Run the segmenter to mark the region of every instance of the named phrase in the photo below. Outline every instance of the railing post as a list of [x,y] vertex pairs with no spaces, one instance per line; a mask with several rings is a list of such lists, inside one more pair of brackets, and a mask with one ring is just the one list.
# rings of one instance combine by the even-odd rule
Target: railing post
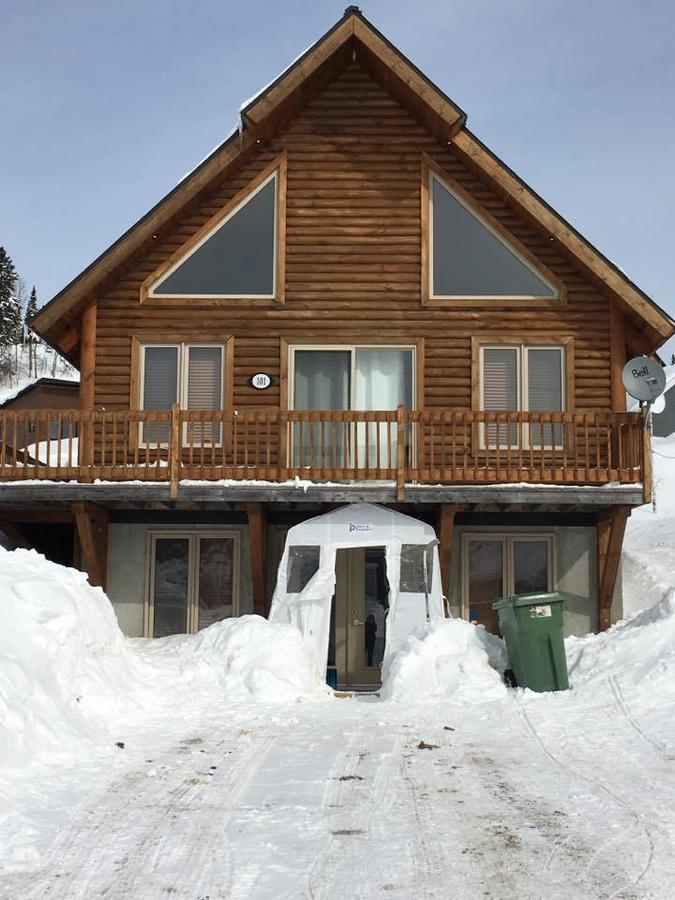
[[80,435],[78,443],[79,457],[78,462],[81,474],[80,480],[85,483],[91,483],[93,480],[91,469],[94,463],[94,431],[93,410],[84,410],[80,412]]
[[288,439],[289,421],[287,412],[280,409],[277,414],[276,420],[278,424],[278,449],[277,472],[278,470],[277,480],[281,482],[287,479],[289,460]]
[[404,501],[405,497],[406,466],[405,457],[405,437],[406,411],[403,405],[397,406],[397,467],[396,490],[396,498],[398,502]]
[[180,478],[181,456],[181,412],[179,402],[174,402],[171,409],[169,450],[169,460],[168,460],[170,480],[170,497],[173,501],[177,498]]
[[652,457],[652,426],[651,415],[645,422],[642,431],[642,471],[643,493],[644,503],[651,503],[653,499],[653,480]]

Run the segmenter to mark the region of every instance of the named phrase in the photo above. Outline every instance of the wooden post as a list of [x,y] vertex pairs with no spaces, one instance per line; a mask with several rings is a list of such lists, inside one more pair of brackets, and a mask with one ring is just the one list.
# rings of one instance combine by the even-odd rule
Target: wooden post
[[89,581],[92,586],[100,586],[105,589],[107,569],[108,523],[108,511],[100,505],[85,501],[79,501],[72,504],[72,509],[75,526],[76,542],[79,547],[82,568],[88,575]]
[[630,507],[624,506],[616,506],[597,515],[597,607],[598,631],[606,630],[611,624],[611,609],[613,596],[620,563],[622,546],[626,523],[631,511]]
[[[79,392],[80,410],[87,412],[93,411],[95,402],[96,327],[97,311],[96,303],[92,303],[82,313],[80,329],[80,388]],[[81,423],[79,442],[79,457],[78,462],[81,467],[89,467],[93,465],[94,459],[94,432],[93,423],[84,416]],[[85,480],[91,480],[91,476],[85,473]]]
[[248,518],[250,553],[252,576],[254,613],[264,617],[267,615],[267,517],[265,505],[261,503],[246,503],[246,509]]
[[405,455],[405,421],[406,423],[405,408],[402,404],[397,407],[397,452],[396,493],[397,501],[401,502],[405,500],[405,484],[406,476]]
[[643,428],[642,437],[642,471],[643,493],[644,503],[652,503],[653,497],[653,468],[652,445],[652,423],[651,418],[647,426]]
[[181,434],[181,414],[179,402],[174,402],[171,410],[169,452],[170,498],[173,500],[177,499],[180,479],[182,435]]
[[439,504],[439,511],[438,534],[440,540],[439,553],[442,588],[442,592],[445,599],[444,610],[446,617],[448,616],[448,604],[450,589],[450,572],[456,510],[456,506],[452,504]]

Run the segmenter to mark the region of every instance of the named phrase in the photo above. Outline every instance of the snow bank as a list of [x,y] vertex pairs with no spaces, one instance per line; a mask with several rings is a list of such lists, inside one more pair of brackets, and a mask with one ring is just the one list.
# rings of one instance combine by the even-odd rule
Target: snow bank
[[196,636],[180,636],[153,641],[127,639],[122,635],[110,603],[101,588],[91,588],[83,573],[51,563],[33,550],[0,551],[0,764],[19,765],[41,756],[58,757],[79,748],[121,739],[124,732],[151,718],[170,716],[177,705],[193,708],[245,699],[271,703],[325,695],[325,689],[317,687],[312,675],[312,662],[299,631],[290,626],[274,625],[254,615],[215,624]]
[[293,626],[274,624],[259,616],[248,615],[216,623],[195,635],[181,635],[161,639],[132,641],[135,651],[151,671],[166,671],[169,677],[178,673],[189,693],[211,689],[229,700],[257,700],[267,702],[289,702],[305,697],[328,695],[328,689],[322,685],[317,687],[313,658],[298,629]]
[[599,679],[620,679],[623,690],[633,694],[643,707],[654,698],[675,702],[675,435],[667,438],[654,438],[654,504],[634,510],[628,521],[622,560],[622,584],[623,606],[626,618],[607,631],[596,635],[566,639],[566,649],[572,686],[592,686]]
[[573,686],[591,682],[600,678],[621,677],[623,683],[647,692],[653,690],[658,681],[669,685],[667,694],[675,701],[675,586],[664,595],[660,602],[618,623],[607,631],[578,638],[567,638],[566,643],[568,666]]
[[670,589],[675,586],[675,435],[665,438],[654,438],[654,504],[635,509],[628,521],[622,557],[622,589],[624,614],[629,615],[659,602]]
[[463,700],[493,699],[505,696],[506,690],[498,670],[506,667],[503,641],[487,632],[483,626],[477,626],[462,619],[451,619],[431,624],[410,635],[398,651],[385,659],[383,670],[383,684],[381,695],[387,700],[425,702],[454,696]]

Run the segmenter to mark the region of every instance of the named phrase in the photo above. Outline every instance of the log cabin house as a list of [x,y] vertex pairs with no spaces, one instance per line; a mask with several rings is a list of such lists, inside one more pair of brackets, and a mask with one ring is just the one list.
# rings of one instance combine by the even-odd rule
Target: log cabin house
[[[566,592],[565,626],[568,634],[606,628],[622,611],[617,579],[624,527],[632,508],[651,498],[650,446],[639,413],[627,413],[620,370],[630,356],[652,352],[675,331],[672,319],[553,210],[467,128],[466,114],[370,24],[354,6],[287,70],[241,109],[241,127],[39,312],[33,328],[80,369],[79,405],[69,411],[0,411],[0,521],[17,544],[42,546],[35,536],[55,527],[93,583],[105,585],[126,634],[153,636],[196,630],[220,617],[253,612],[267,614],[288,527],[349,502],[379,503],[433,526],[440,540],[441,578],[449,612],[496,628],[490,602],[504,592],[556,588]],[[12,436],[26,417],[54,425],[59,447],[50,464],[22,462],[12,450]],[[372,552],[351,566],[352,590],[377,606],[387,589],[380,556]],[[299,564],[312,570],[313,548]],[[339,610],[334,627],[345,629]]]

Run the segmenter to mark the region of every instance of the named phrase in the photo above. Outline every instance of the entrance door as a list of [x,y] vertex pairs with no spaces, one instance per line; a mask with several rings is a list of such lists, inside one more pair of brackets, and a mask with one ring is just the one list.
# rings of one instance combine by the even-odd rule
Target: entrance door
[[351,548],[338,550],[336,558],[336,583],[329,655],[337,669],[338,687],[342,689],[363,690],[373,690],[381,685],[381,667],[385,644],[389,586],[386,577],[385,553],[383,548]]

